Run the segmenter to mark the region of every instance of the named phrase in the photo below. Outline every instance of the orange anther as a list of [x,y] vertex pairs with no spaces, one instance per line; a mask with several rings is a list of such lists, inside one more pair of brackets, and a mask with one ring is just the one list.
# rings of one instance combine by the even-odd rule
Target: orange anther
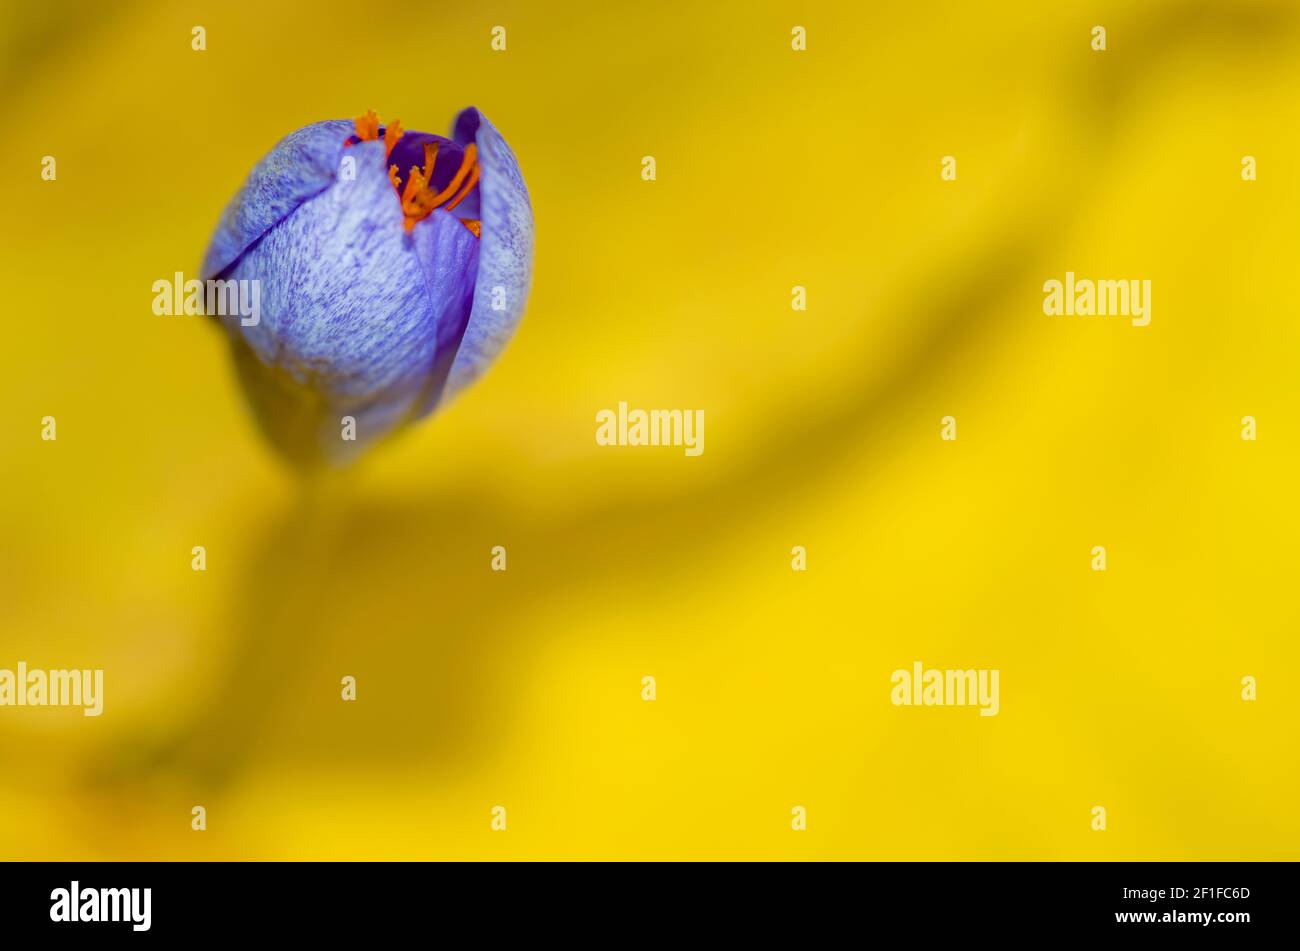
[[368,110],[365,114],[355,119],[355,129],[357,138],[363,141],[378,140],[379,118],[373,110]]
[[477,219],[460,219],[462,224],[477,238],[481,238],[481,221]]
[[400,120],[395,120],[392,124],[386,127],[384,136],[385,150],[386,158],[391,155],[392,150],[404,133],[400,125]]

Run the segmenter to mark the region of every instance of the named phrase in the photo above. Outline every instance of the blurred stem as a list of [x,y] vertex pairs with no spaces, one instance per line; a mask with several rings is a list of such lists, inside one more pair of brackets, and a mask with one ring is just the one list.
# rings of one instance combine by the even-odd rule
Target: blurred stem
[[141,774],[165,769],[182,774],[180,778],[211,789],[226,784],[256,751],[266,726],[275,722],[275,712],[293,697],[329,686],[294,684],[301,657],[315,649],[320,617],[327,608],[339,534],[355,488],[355,472],[320,468],[302,476],[295,501],[271,527],[237,587],[230,620],[233,645],[226,672],[211,696],[176,733],[148,750],[121,750],[109,768],[110,777],[129,780]]

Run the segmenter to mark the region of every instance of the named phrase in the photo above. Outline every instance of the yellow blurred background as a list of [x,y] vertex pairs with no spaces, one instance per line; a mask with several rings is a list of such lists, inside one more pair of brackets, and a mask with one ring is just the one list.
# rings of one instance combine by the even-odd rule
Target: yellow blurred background
[[[5,5],[0,17],[5,336],[0,381],[0,666],[104,667],[105,711],[0,707],[0,857],[33,859],[464,858],[1295,859],[1300,845],[1296,561],[1300,339],[1293,273],[1300,225],[1300,8],[1290,1],[693,3],[91,2]],[[259,441],[219,334],[199,318],[153,316],[151,282],[196,270],[219,213],[256,160],[289,130],[368,109],[436,133],[466,104],[480,106],[518,154],[538,222],[533,293],[521,330],[497,366],[446,410],[327,485],[301,486]],[[913,663],[1001,670],[1001,714],[891,706],[890,672]],[[1152,280],[1152,324],[1043,316],[1042,282],[1065,274]],[[706,452],[598,447],[594,413],[618,405],[705,410]],[[489,570],[494,545],[508,549],[508,571]],[[1106,546],[1108,571],[1090,570],[1092,546]],[[1242,156],[1258,158],[1258,181],[1241,180]],[[357,702],[340,700],[341,677],[357,678]],[[192,546],[207,547],[207,571],[191,571]],[[1258,419],[1258,441],[1240,439],[1244,415]],[[41,180],[42,156],[57,157],[57,181]],[[807,548],[807,572],[790,570],[794,545]],[[1258,700],[1241,699],[1241,677],[1257,677]],[[807,287],[807,311],[791,310],[793,285]],[[1092,26],[1107,27],[1108,50],[1091,49]],[[657,181],[641,180],[642,156],[656,156]],[[490,49],[494,25],[507,27],[507,51]],[[57,442],[39,438],[45,415],[57,418]],[[957,158],[957,180],[940,179],[942,156]],[[957,418],[958,440],[939,439],[945,415]],[[791,50],[793,26],[807,28],[807,51]],[[207,831],[191,830],[193,806],[207,808]],[[642,677],[656,677],[657,700],[642,701]]]

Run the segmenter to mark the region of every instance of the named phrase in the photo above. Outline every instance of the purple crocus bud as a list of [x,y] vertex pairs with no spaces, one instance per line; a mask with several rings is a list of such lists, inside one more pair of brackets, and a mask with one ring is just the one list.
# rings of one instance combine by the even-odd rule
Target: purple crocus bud
[[237,371],[261,426],[273,444],[295,465],[344,464],[376,441],[428,413],[481,374],[505,346],[522,314],[530,283],[534,224],[528,194],[515,157],[499,133],[476,108],[467,108],[454,120],[451,138],[381,126],[373,111],[358,119],[317,122],[287,136],[262,159],[225,210],[204,258],[202,279],[255,282],[259,313],[219,317],[231,340]]

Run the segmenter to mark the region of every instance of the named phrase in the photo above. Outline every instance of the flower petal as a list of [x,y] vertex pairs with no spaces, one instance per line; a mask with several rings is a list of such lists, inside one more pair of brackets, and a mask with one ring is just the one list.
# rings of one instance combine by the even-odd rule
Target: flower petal
[[346,120],[330,120],[312,124],[285,137],[255,166],[241,189],[226,207],[207,251],[202,267],[202,279],[215,278],[228,268],[255,242],[309,198],[320,193],[335,181],[345,141],[353,129],[353,123]]
[[523,312],[530,285],[534,230],[532,211],[527,190],[514,154],[499,133],[478,109],[471,107],[461,112],[453,126],[453,137],[460,145],[476,142],[481,169],[479,196],[482,233],[479,250],[478,272],[471,316],[451,370],[446,390],[448,397],[476,379],[497,357],[514,332]]
[[416,224],[412,237],[417,258],[423,271],[430,299],[435,308],[436,346],[434,361],[427,373],[424,389],[414,409],[416,419],[431,412],[441,399],[470,318],[475,292],[480,242],[453,214],[438,208],[425,220]]

